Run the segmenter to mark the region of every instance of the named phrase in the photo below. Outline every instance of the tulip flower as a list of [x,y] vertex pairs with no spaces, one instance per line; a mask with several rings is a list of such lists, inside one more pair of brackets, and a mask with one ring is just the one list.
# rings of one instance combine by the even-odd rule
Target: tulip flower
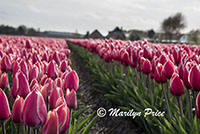
[[57,99],[55,107],[57,108],[58,107],[61,105],[65,104],[66,105],[67,105],[65,99],[63,95],[62,97],[61,97]]
[[20,123],[23,122],[23,113],[22,115],[23,111],[24,103],[24,99],[22,97],[18,96],[17,97],[13,105],[12,111],[11,120],[16,123]]
[[172,78],[170,80],[170,91],[172,95],[177,96],[181,96],[184,92],[184,86],[183,82],[180,78],[178,74],[174,73],[172,76]]
[[149,74],[152,70],[152,66],[149,60],[147,59],[145,59],[142,65],[142,69],[145,74]]
[[58,107],[56,109],[58,115],[59,121],[60,126],[61,124],[60,129],[60,133],[65,133],[67,130],[69,126],[70,112],[69,108],[64,104],[62,105],[61,105]]
[[158,65],[156,67],[154,77],[157,83],[163,83],[167,81],[167,79],[164,73],[163,66],[162,64],[158,63]]
[[68,76],[65,76],[64,83],[64,88],[65,90],[69,88],[70,89],[75,89],[73,90],[77,91],[79,84],[79,79],[77,73],[75,71],[71,71],[71,72],[66,75]]
[[68,88],[66,94],[65,98],[67,105],[69,108],[77,109],[77,101],[75,89],[74,91],[72,88],[71,92]]
[[175,68],[173,63],[169,60],[164,64],[164,71],[167,78],[170,79],[171,78],[173,73],[175,72]]
[[183,78],[184,85],[185,85],[188,90],[189,88],[190,90],[191,86],[188,80],[189,71],[190,71],[193,65],[191,62],[187,62],[184,67]]
[[26,97],[23,110],[23,122],[27,125],[31,127],[35,127],[41,125],[43,125],[45,123],[47,115],[47,111],[46,107],[45,102],[42,95],[38,90],[33,90],[35,91],[30,92],[28,96]]
[[34,65],[32,69],[30,70],[29,75],[29,82],[31,82],[34,78],[38,79],[39,73],[38,67]]
[[47,117],[47,119],[42,129],[42,132],[40,133],[45,134],[58,134],[59,132],[59,120],[58,115],[55,109],[53,111],[49,111]]
[[10,114],[10,109],[7,97],[6,96],[2,89],[0,87],[0,120],[4,120],[8,119],[11,113]]
[[28,74],[29,70],[28,72],[28,67],[25,61],[23,60],[22,60],[19,65],[20,65],[21,70],[24,74],[26,76],[27,80],[29,79]]
[[50,108],[52,109],[56,108],[55,105],[56,107],[56,102],[58,99],[59,98],[63,96],[63,93],[61,88],[58,87],[56,88],[51,92],[49,100]]
[[62,72],[66,72],[65,71],[67,68],[68,64],[66,60],[63,60],[60,65],[60,69]]
[[200,72],[199,65],[194,65],[191,69],[189,73],[188,80],[193,90],[194,89],[196,91],[200,91],[200,81],[199,83],[200,79]]
[[1,70],[6,71],[7,70],[11,70],[12,68],[12,64],[9,56],[8,55],[4,55],[2,59],[1,60]]
[[30,90],[33,91],[33,87],[38,84],[38,82],[36,78],[35,78],[31,81],[30,86]]
[[0,88],[4,89],[5,88],[9,88],[9,82],[7,73],[3,73],[0,78]]
[[58,75],[58,70],[56,64],[56,63],[53,59],[49,64],[47,68],[47,73],[48,77],[52,77],[50,78],[55,79]]

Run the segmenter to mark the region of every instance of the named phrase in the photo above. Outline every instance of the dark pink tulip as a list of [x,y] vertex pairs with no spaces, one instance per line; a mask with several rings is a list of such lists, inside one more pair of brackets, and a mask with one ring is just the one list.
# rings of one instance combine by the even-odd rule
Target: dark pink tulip
[[145,74],[149,74],[152,70],[152,67],[151,62],[147,59],[146,58],[142,65],[142,70]]
[[27,79],[26,78],[26,77],[23,73],[22,71],[18,71],[16,74],[15,78],[17,83],[16,82],[17,86],[16,88],[17,92],[16,90],[17,95],[18,95],[24,98],[29,94],[30,90],[29,84]]
[[38,82],[36,78],[35,78],[31,81],[30,86],[30,90],[33,91],[33,87],[38,84]]
[[5,120],[9,118],[11,113],[10,114],[10,109],[7,97],[6,96],[2,89],[0,87],[0,120]]
[[63,95],[62,97],[61,97],[57,99],[55,107],[57,108],[58,107],[63,104],[67,105],[65,99]]
[[57,51],[56,50],[53,54],[53,59],[57,62],[55,63],[59,64],[60,60],[59,56]]
[[44,83],[48,80],[48,76],[47,75],[43,75],[42,79],[41,77],[40,85],[44,85]]
[[45,101],[46,102],[47,102],[48,96],[48,88],[49,84],[48,83],[46,84],[43,86],[42,86],[40,91]]
[[56,102],[58,99],[59,98],[63,96],[63,92],[61,88],[57,87],[54,89],[53,90],[50,95],[49,100],[49,104],[51,109],[57,108],[56,107]]
[[29,70],[28,72],[28,68],[26,62],[23,60],[22,60],[19,65],[20,65],[21,70],[24,74],[26,76],[27,80],[29,79],[28,74]]
[[23,110],[23,122],[27,125],[31,127],[35,127],[41,125],[43,125],[45,123],[47,115],[47,111],[45,102],[42,95],[38,90],[33,90],[35,91],[30,92],[28,96],[26,97]]
[[66,75],[68,76],[65,76],[64,83],[64,88],[65,90],[69,88],[70,89],[75,89],[73,90],[77,91],[79,84],[79,79],[77,74],[74,70],[72,71],[71,72]]
[[56,63],[53,59],[49,64],[47,68],[47,73],[48,77],[52,77],[50,78],[55,79],[58,75],[58,69],[56,65]]
[[67,90],[65,99],[68,107],[70,108],[77,109],[77,100],[76,93],[72,88],[71,92],[68,88]]
[[47,119],[42,129],[42,132],[40,133],[45,134],[59,134],[59,120],[58,115],[55,109],[53,111],[49,111],[47,117]]
[[1,70],[6,71],[7,70],[11,70],[12,68],[12,64],[9,56],[8,55],[4,55],[2,59],[1,60]]
[[12,113],[11,117],[12,121],[16,123],[20,123],[23,122],[23,114],[24,100],[22,97],[18,96],[17,97],[13,105],[12,109]]
[[14,61],[13,68],[13,78],[18,71],[19,70],[21,69],[18,62],[16,61]]
[[55,82],[54,80],[56,86],[61,88],[62,90],[63,88],[63,80],[60,78],[56,78]]
[[5,88],[9,88],[9,82],[7,73],[3,73],[0,78],[0,88],[4,89]]
[[154,77],[157,83],[163,83],[167,81],[167,79],[164,73],[163,66],[162,64],[158,63],[158,65],[156,67]]
[[172,76],[172,78],[170,80],[170,91],[172,95],[177,96],[181,96],[184,92],[184,86],[183,82],[180,78],[178,74],[174,73]]
[[59,119],[59,124],[61,125],[60,128],[60,133],[65,133],[67,130],[69,126],[70,112],[69,108],[64,104],[62,105],[61,105],[58,107],[56,109]]
[[66,70],[68,65],[66,60],[63,60],[60,65],[60,69],[62,72],[66,72],[64,71]]
[[191,62],[187,62],[184,67],[183,78],[184,85],[185,85],[188,90],[189,88],[190,90],[191,86],[188,80],[189,71],[190,71],[193,65]]
[[199,65],[194,65],[191,69],[189,73],[188,80],[193,90],[194,89],[196,91],[200,91],[200,81],[199,83],[200,79],[200,72]]
[[34,65],[32,69],[30,70],[29,75],[29,82],[31,82],[34,78],[38,79],[39,73],[38,67]]
[[25,48],[29,48],[28,49],[32,48],[31,41],[30,40],[26,40],[25,44]]
[[164,64],[164,71],[167,78],[169,79],[173,76],[172,75],[175,71],[175,67],[173,63],[169,60]]

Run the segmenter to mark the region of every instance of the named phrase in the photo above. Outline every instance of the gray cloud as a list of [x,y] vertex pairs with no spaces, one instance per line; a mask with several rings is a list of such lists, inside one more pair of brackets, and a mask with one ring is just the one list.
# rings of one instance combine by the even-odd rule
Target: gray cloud
[[116,26],[121,26],[125,29],[138,29],[147,30],[153,28],[157,31],[161,30],[160,29],[160,25],[163,19],[177,12],[181,12],[185,15],[187,23],[187,27],[183,32],[187,32],[192,29],[200,28],[200,10],[198,6],[200,5],[200,0],[187,1],[189,0],[158,0],[160,1],[154,0],[102,0],[100,1],[88,0],[33,0],[35,1],[28,0],[1,0],[0,9],[0,23],[5,24],[16,26],[23,24],[32,27],[38,28],[39,27],[43,30],[48,30],[69,31],[73,32],[76,30],[84,34],[87,30],[92,31],[97,28],[105,35],[107,34],[107,31],[111,30]]

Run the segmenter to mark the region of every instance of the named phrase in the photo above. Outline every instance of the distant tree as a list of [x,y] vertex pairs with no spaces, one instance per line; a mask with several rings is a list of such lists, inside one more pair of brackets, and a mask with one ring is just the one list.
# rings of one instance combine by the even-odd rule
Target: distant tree
[[152,29],[147,32],[149,38],[153,38],[155,34],[154,30]]
[[17,32],[19,35],[23,35],[27,34],[27,30],[28,31],[26,27],[27,26],[21,25],[17,28]]
[[200,31],[198,28],[197,30],[193,30],[189,32],[188,36],[188,40],[191,42],[195,42],[193,43],[198,44],[200,43]]
[[164,31],[166,35],[170,40],[172,39],[172,35],[175,34],[178,36],[180,34],[180,30],[184,29],[186,26],[185,18],[184,17],[182,13],[176,13],[176,14],[169,17],[163,20],[162,25],[161,23],[161,27],[163,31],[163,33]]

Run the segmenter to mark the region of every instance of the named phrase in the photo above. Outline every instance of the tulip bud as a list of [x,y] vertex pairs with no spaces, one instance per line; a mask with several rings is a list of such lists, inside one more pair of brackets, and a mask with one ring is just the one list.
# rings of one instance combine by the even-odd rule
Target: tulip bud
[[36,78],[35,78],[31,81],[30,86],[30,90],[33,91],[33,87],[38,84],[38,82]]
[[175,72],[175,68],[173,63],[169,60],[164,64],[164,69],[166,77],[169,79],[171,78],[173,73]]
[[19,65],[20,65],[21,70],[24,74],[26,76],[27,80],[29,79],[28,74],[28,68],[26,62],[23,60],[22,60]]
[[194,65],[191,69],[189,73],[188,80],[193,90],[194,89],[196,91],[200,91],[200,81],[199,83],[200,79],[200,72],[199,65]]
[[12,64],[9,56],[8,55],[4,55],[2,59],[1,60],[1,70],[6,71],[7,70],[11,70],[12,68]]
[[53,111],[49,111],[47,117],[47,119],[42,129],[42,134],[58,134],[59,132],[59,120],[58,115],[55,109]]
[[49,85],[48,83],[46,84],[42,87],[40,91],[45,101],[46,102],[47,102],[48,94],[48,89],[47,89]]
[[8,88],[9,86],[9,82],[7,73],[3,73],[0,78],[0,88],[5,89],[3,88]]
[[60,65],[60,69],[62,72],[66,72],[64,71],[66,70],[68,65],[66,60],[63,60]]
[[67,105],[65,99],[63,95],[62,97],[61,97],[57,99],[55,107],[57,108],[58,107],[61,105],[65,104],[66,105]]
[[72,88],[71,92],[68,88],[67,90],[65,99],[68,107],[70,108],[77,109],[77,100],[76,93]]
[[41,94],[38,90],[33,90],[35,91],[30,92],[28,96],[26,97],[23,110],[23,122],[27,125],[31,127],[36,127],[36,126],[44,124],[46,120],[47,115],[47,111],[45,102],[42,95]]
[[29,82],[31,82],[34,78],[38,79],[39,73],[38,67],[34,65],[32,69],[30,70],[29,75]]
[[24,122],[23,121],[23,113],[24,99],[22,97],[18,96],[17,97],[13,105],[11,118],[13,122],[18,123]]
[[70,89],[75,89],[73,90],[77,91],[79,84],[79,79],[77,73],[74,71],[70,71],[72,72],[68,73],[64,80],[64,88],[65,90],[69,88]]
[[170,80],[170,90],[172,95],[177,96],[181,96],[184,92],[184,87],[183,82],[178,75],[179,74],[174,73],[172,76],[172,78]]
[[143,71],[145,74],[149,74],[152,70],[152,66],[149,60],[147,59],[146,58],[144,62],[143,63],[143,67],[142,65]]
[[52,77],[50,78],[55,79],[58,75],[58,70],[56,64],[56,63],[53,59],[49,64],[47,68],[47,73],[48,77]]
[[56,88],[51,92],[49,100],[50,108],[52,109],[56,108],[55,105],[56,107],[56,102],[58,99],[59,98],[63,96],[63,93],[61,88],[58,87]]
[[8,119],[11,113],[10,114],[10,109],[7,97],[6,96],[2,89],[0,87],[0,120],[4,120]]
[[56,109],[59,119],[59,124],[61,125],[60,129],[60,133],[65,133],[67,130],[69,126],[70,112],[69,108],[64,104],[62,105],[61,105],[58,107]]
[[154,77],[157,83],[163,83],[167,81],[167,79],[164,73],[163,66],[162,64],[158,63],[158,65],[156,67]]
[[187,62],[184,67],[183,76],[183,80],[184,84],[188,90],[189,88],[190,90],[191,86],[188,80],[189,71],[190,71],[193,65],[191,62]]

